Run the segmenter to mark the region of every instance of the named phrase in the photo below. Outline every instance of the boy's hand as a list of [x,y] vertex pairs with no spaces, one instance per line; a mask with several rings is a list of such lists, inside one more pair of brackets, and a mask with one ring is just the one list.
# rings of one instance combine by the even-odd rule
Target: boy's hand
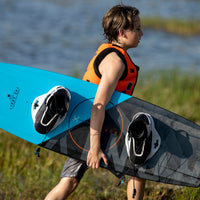
[[87,164],[88,166],[93,168],[94,169],[99,168],[101,159],[103,159],[104,162],[107,166],[108,164],[108,162],[106,156],[101,149],[97,148],[99,149],[90,149],[88,153],[87,160]]

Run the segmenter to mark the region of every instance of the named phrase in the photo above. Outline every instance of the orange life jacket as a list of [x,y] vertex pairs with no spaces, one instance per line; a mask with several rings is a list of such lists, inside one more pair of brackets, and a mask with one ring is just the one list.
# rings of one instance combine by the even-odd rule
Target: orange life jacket
[[101,75],[99,71],[99,65],[104,58],[110,53],[112,52],[116,52],[119,57],[121,58],[125,65],[125,70],[116,87],[116,90],[127,94],[132,95],[134,88],[136,84],[138,75],[139,67],[134,64],[129,56],[125,50],[119,46],[108,43],[105,43],[100,46],[97,51],[95,56],[91,60],[83,77],[83,80],[98,84],[100,83]]

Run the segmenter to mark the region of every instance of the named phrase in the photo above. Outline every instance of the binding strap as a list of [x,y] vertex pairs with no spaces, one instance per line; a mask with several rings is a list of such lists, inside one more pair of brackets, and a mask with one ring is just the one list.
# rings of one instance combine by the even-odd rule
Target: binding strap
[[125,141],[128,155],[132,163],[135,164],[141,165],[142,164],[148,160],[157,152],[159,148],[161,143],[161,139],[160,136],[155,128],[154,121],[152,117],[152,116],[147,113],[143,113],[141,112],[136,114],[135,114],[128,128]]
[[34,124],[35,130],[42,134],[46,134],[54,129],[60,124],[62,123],[66,116],[69,108],[69,104],[71,97],[69,91],[65,88],[61,86],[57,86],[53,88],[49,91],[49,92],[38,97],[33,101],[32,108],[32,116]]

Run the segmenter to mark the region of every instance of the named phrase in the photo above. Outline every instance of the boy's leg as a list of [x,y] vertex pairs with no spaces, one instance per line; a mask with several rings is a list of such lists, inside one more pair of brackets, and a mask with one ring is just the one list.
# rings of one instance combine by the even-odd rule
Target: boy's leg
[[85,162],[82,162],[72,158],[68,158],[63,168],[61,175],[61,179],[59,183],[52,189],[46,197],[45,200],[63,200],[65,199],[75,190],[79,183],[86,170],[88,169],[88,167]]
[[78,185],[79,181],[77,181],[77,179],[73,177],[63,177],[65,178],[61,178],[60,182],[52,189],[46,197],[45,200],[63,200],[67,198],[76,188]]
[[[135,178],[131,177],[130,178],[130,179],[127,185],[127,199],[130,200],[143,200],[145,187],[145,181],[144,179],[133,177]],[[132,198],[133,194],[133,181],[135,181],[135,183],[136,195],[134,199]]]

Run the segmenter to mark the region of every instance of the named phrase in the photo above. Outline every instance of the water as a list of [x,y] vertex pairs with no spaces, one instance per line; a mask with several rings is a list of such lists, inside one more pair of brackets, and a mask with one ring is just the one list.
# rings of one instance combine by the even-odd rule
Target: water
[[[152,1],[144,0],[139,0],[141,1],[136,1],[136,5],[137,5],[144,15],[148,16],[152,15],[153,16],[161,16],[166,18],[170,18],[172,17],[176,18],[193,19],[200,19],[200,11],[199,13],[200,5],[200,1],[198,0],[158,0],[150,0]],[[128,1],[131,2],[131,1],[132,0]]]
[[[120,2],[117,0],[58,0],[20,0],[16,1],[12,0],[0,0],[0,61],[5,62],[35,67],[53,71],[65,74],[72,74],[75,70],[79,70],[82,75],[85,70],[89,61],[100,44],[105,41],[102,33],[101,20],[106,11],[111,7]],[[138,48],[128,51],[134,62],[140,66],[142,70],[169,68],[176,67],[183,69],[200,69],[200,36],[184,37],[166,33],[161,31],[144,30],[144,35]],[[135,1],[134,5],[141,11],[141,15],[146,16],[161,16],[167,18],[174,17],[200,20],[200,1],[196,0],[159,0],[141,0]],[[123,3],[133,5],[133,0],[127,0]]]

